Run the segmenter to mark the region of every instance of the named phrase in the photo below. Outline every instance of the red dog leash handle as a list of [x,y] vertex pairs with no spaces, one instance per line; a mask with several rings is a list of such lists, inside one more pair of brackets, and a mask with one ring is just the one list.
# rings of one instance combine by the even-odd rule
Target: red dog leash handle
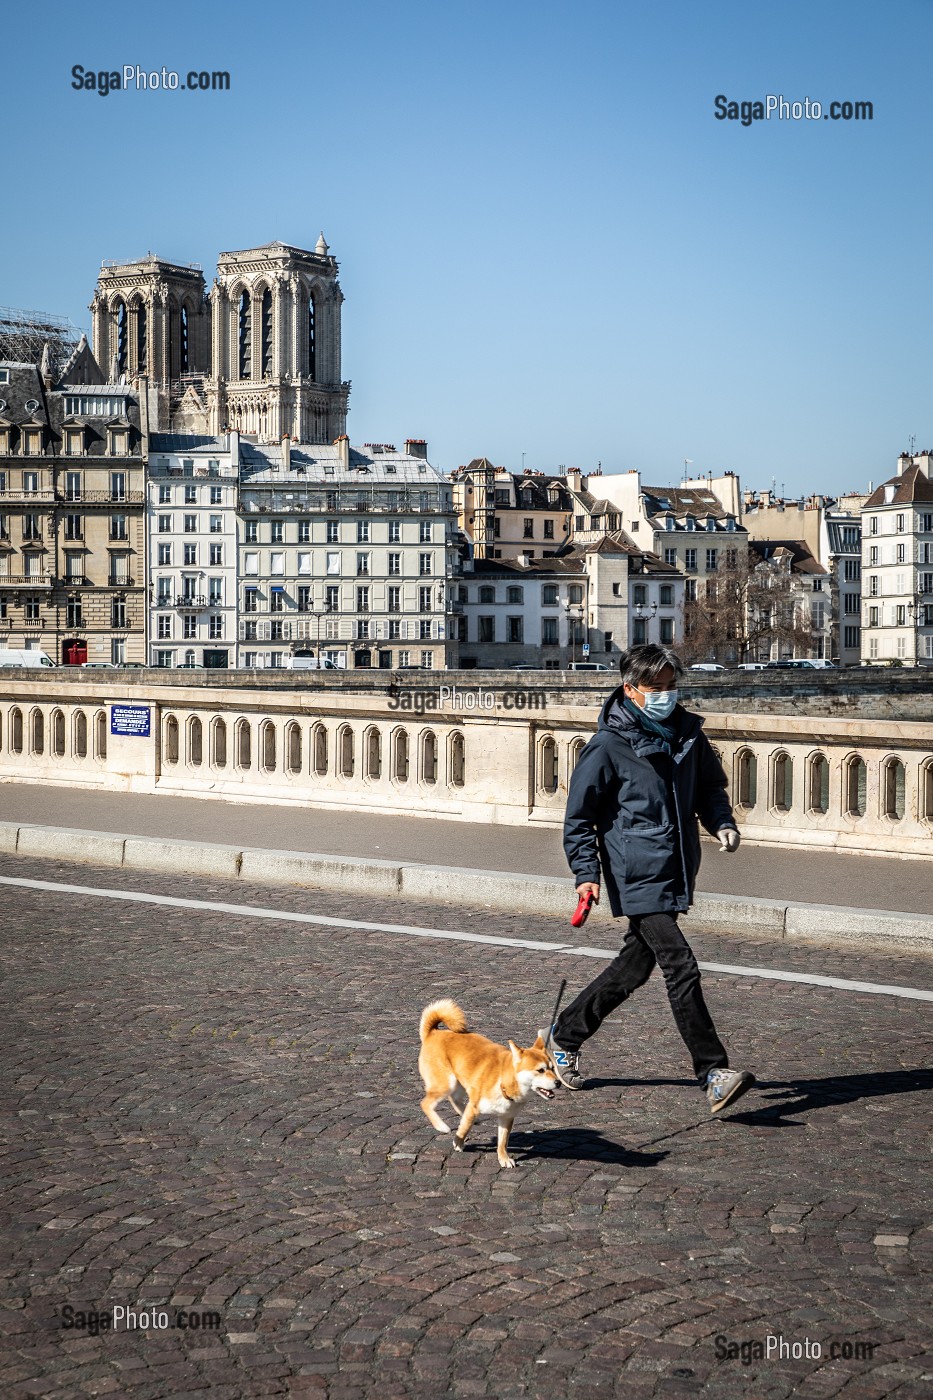
[[591,910],[594,900],[593,891],[587,891],[579,896],[579,901],[576,910],[570,920],[572,927],[577,928],[581,927],[585,922]]

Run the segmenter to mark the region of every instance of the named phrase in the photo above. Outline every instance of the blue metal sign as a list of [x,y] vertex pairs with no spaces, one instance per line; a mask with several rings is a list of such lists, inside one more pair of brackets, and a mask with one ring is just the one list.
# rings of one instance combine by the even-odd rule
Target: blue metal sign
[[110,711],[110,731],[112,735],[125,735],[139,737],[150,737],[151,729],[151,707],[144,706],[112,704]]

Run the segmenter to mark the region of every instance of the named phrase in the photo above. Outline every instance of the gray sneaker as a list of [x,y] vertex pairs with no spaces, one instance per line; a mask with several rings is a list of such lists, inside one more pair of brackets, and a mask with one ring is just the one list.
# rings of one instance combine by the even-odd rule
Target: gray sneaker
[[545,1028],[537,1032],[547,1047],[551,1055],[557,1077],[564,1086],[571,1090],[579,1090],[584,1088],[586,1082],[580,1071],[580,1052],[561,1049],[553,1038],[552,1032]]
[[748,1072],[725,1069],[714,1069],[708,1073],[705,1089],[711,1112],[715,1114],[732,1105],[756,1083],[755,1076]]

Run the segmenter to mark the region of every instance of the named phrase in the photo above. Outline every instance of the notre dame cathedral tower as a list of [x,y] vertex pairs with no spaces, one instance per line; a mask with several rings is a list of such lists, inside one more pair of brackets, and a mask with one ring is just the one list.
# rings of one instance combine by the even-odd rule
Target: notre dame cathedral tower
[[277,442],[286,434],[303,443],[329,443],[345,432],[349,383],[341,381],[341,292],[337,278],[338,266],[321,234],[313,253],[276,242],[257,248],[220,254],[215,282],[207,293],[200,267],[172,264],[153,256],[132,264],[103,263],[92,305],[95,358],[106,376],[148,377],[152,420],[159,430],[216,435],[230,428],[265,442]]

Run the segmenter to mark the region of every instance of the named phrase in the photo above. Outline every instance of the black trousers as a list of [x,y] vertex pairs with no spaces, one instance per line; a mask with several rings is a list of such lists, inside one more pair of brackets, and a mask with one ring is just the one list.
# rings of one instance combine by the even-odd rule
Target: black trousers
[[620,953],[577,997],[560,1015],[555,1026],[554,1038],[561,1049],[575,1051],[598,1030],[603,1020],[649,979],[656,963],[661,968],[675,1022],[693,1061],[694,1072],[702,1085],[711,1069],[728,1067],[728,1056],[717,1034],[702,993],[700,973],[696,960],[674,917],[666,912],[631,917]]

